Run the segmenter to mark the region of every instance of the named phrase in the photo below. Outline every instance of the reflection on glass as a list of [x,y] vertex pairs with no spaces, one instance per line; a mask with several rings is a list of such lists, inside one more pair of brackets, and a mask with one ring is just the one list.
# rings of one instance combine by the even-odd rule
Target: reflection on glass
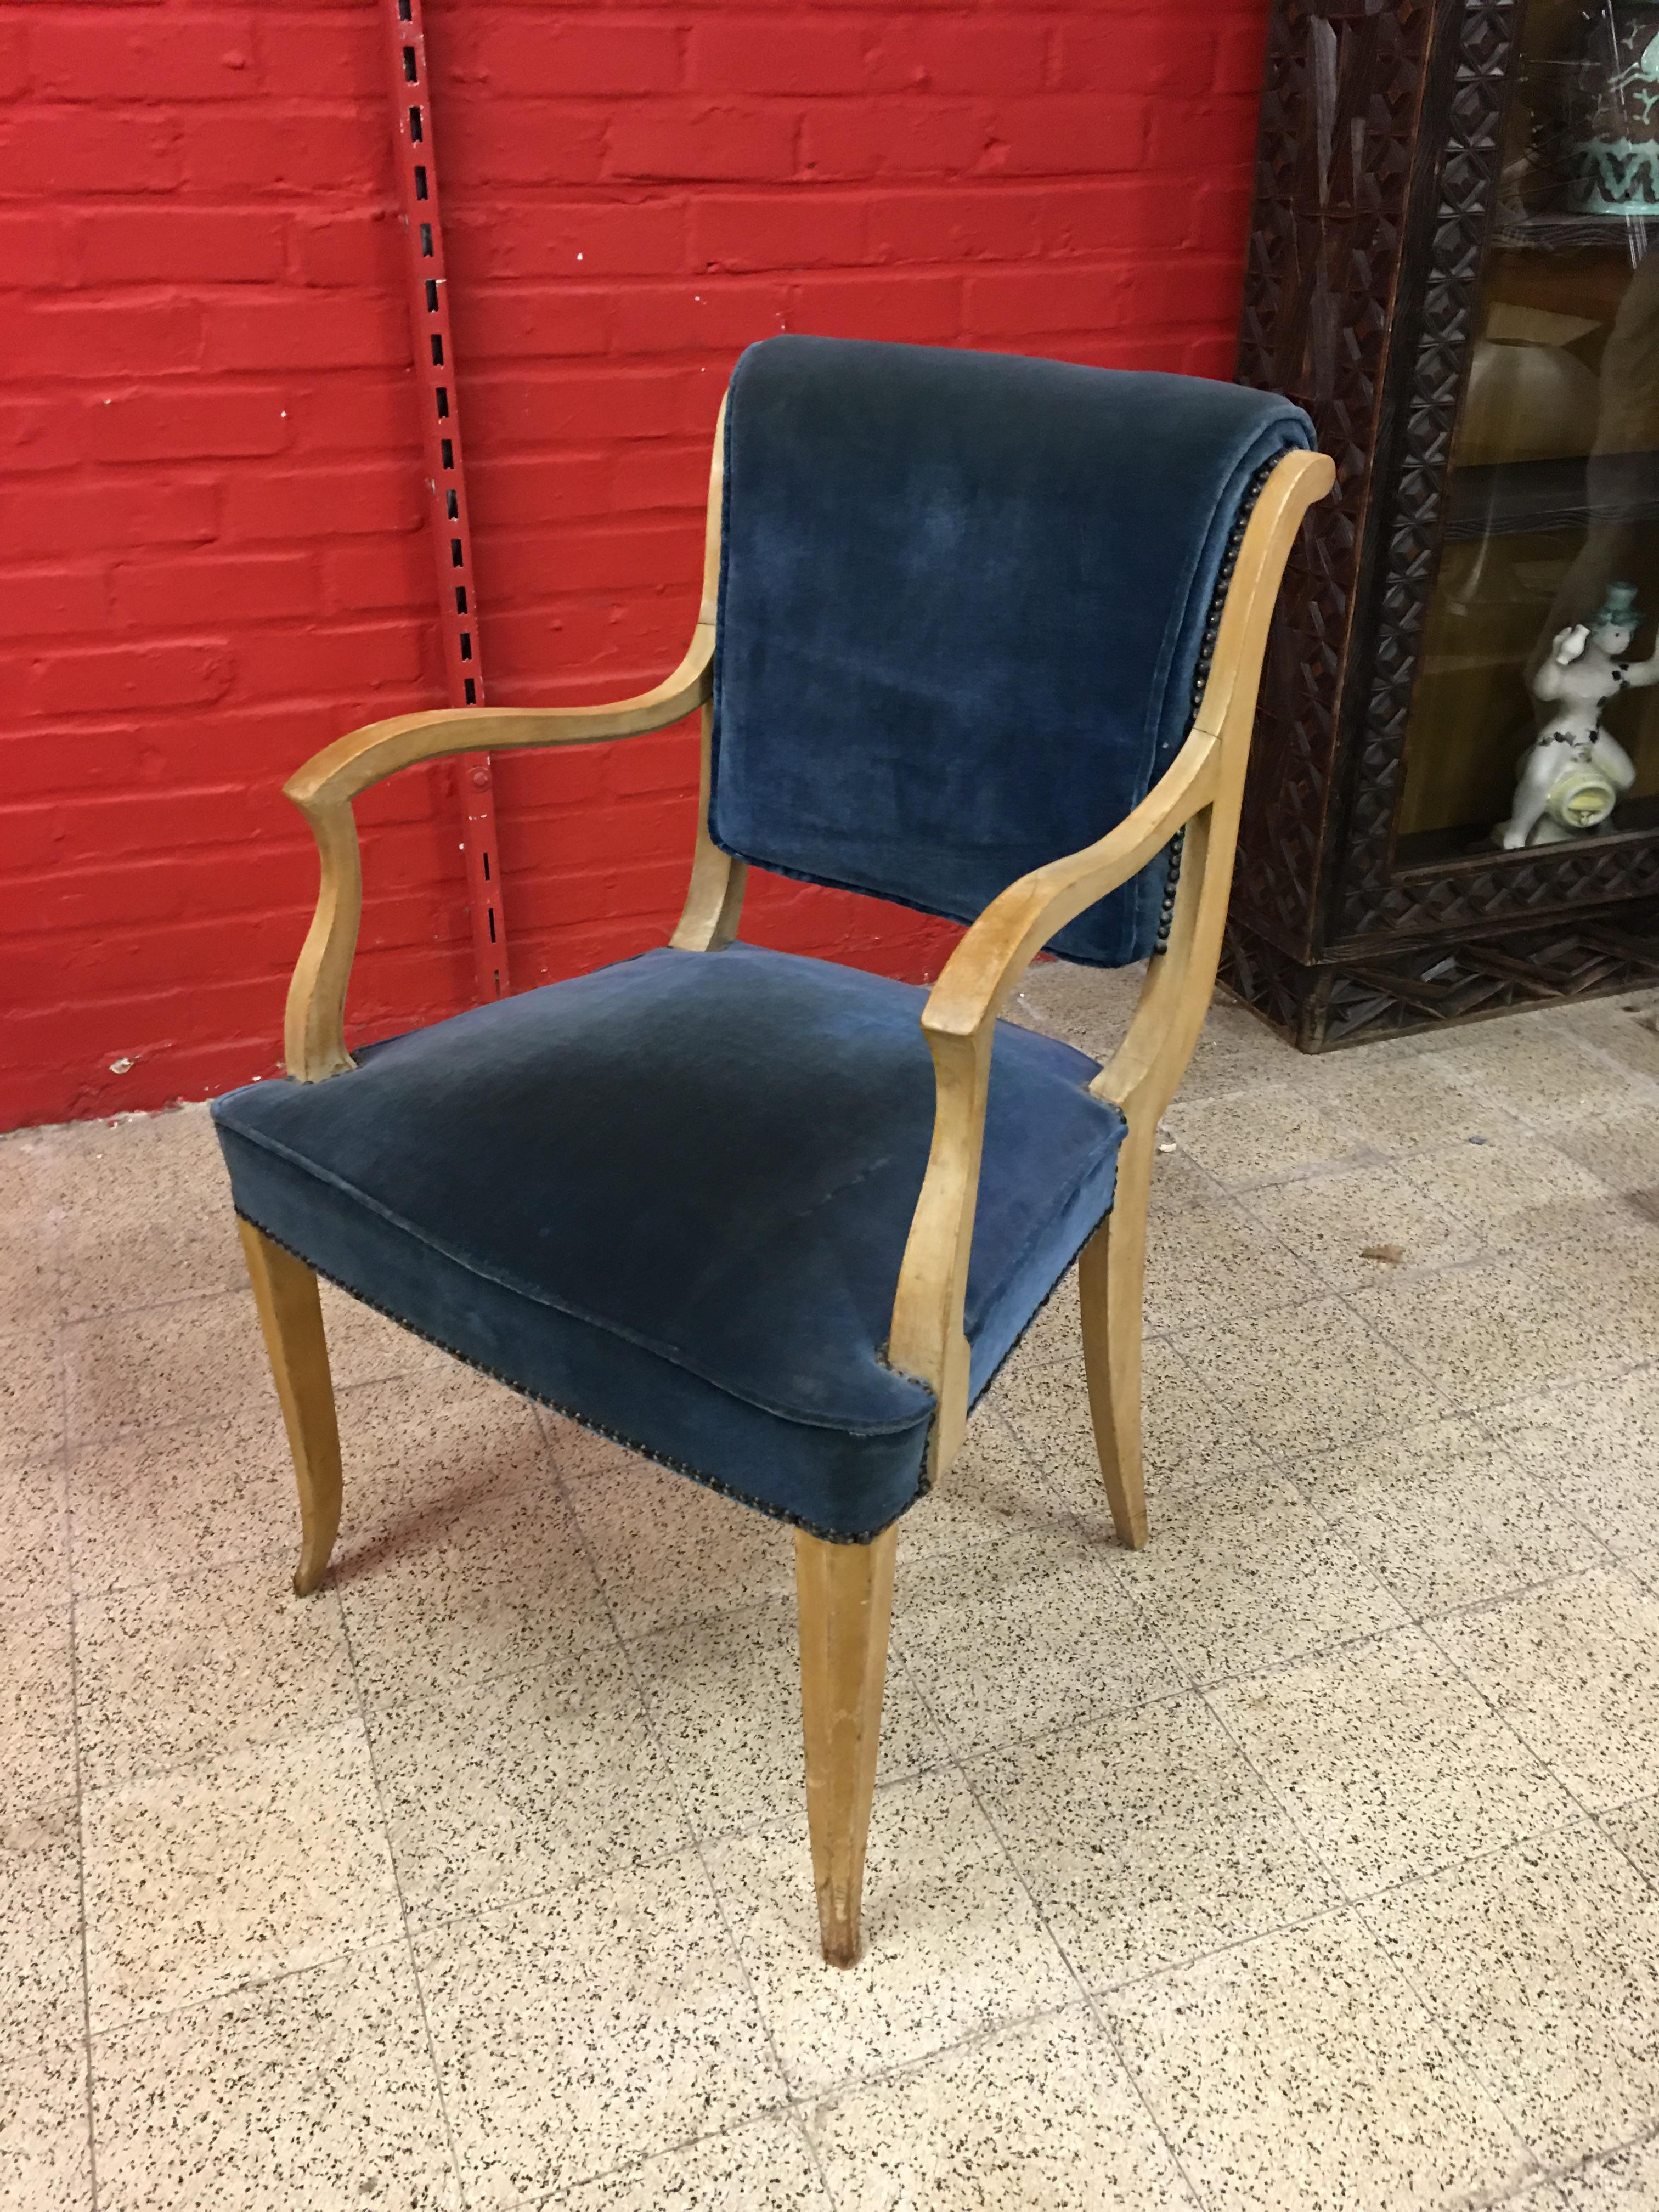
[[[1607,836],[1659,823],[1659,693],[1650,689],[1659,602],[1659,0],[1532,0],[1508,130],[1500,203],[1486,264],[1465,399],[1453,448],[1446,538],[1413,698],[1399,829],[1403,864],[1511,843],[1522,821],[1529,843]],[[1565,738],[1565,714],[1579,751],[1555,766],[1600,770],[1614,787],[1604,805],[1584,779],[1552,810],[1534,807],[1545,765],[1534,746]]]

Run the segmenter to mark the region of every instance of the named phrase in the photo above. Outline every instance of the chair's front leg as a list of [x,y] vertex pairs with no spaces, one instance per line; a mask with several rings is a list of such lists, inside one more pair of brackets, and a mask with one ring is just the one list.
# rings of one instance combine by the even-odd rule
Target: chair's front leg
[[896,1531],[894,1526],[866,1545],[838,1544],[797,1533],[796,1553],[809,1826],[823,1956],[830,1964],[850,1967],[859,1956],[863,1873],[876,1768],[892,1600]]
[[299,1490],[302,1526],[302,1549],[292,1586],[298,1595],[315,1590],[325,1575],[337,1532],[341,1510],[342,1469],[336,1413],[316,1277],[312,1269],[244,1219],[238,1223],[263,1333],[289,1441]]
[[1082,1337],[1092,1425],[1104,1485],[1119,1540],[1131,1549],[1145,1546],[1148,1532],[1144,1487],[1141,1386],[1145,1252],[1152,1157],[1152,1134],[1132,1127],[1121,1149],[1113,1209],[1080,1255],[1079,1275]]

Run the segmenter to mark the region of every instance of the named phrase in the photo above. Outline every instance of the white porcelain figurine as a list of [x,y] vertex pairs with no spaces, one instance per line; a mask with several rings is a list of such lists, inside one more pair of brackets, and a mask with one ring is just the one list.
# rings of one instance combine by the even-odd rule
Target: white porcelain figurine
[[1571,624],[1558,632],[1529,688],[1547,717],[1534,741],[1520,760],[1512,816],[1494,830],[1494,840],[1507,849],[1587,836],[1606,823],[1618,800],[1632,787],[1636,771],[1624,747],[1601,726],[1604,704],[1622,690],[1659,684],[1659,649],[1645,662],[1623,662],[1639,624],[1635,585],[1614,582],[1592,624]]

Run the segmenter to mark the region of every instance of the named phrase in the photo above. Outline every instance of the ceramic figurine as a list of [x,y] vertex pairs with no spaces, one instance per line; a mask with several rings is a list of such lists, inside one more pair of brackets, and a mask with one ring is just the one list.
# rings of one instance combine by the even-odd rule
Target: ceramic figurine
[[1505,849],[1571,839],[1601,828],[1634,780],[1635,769],[1625,749],[1601,725],[1605,703],[1622,690],[1659,684],[1659,651],[1644,662],[1623,662],[1639,623],[1635,585],[1613,582],[1592,624],[1571,624],[1559,630],[1529,688],[1547,718],[1520,763],[1512,815],[1494,830],[1494,839]]

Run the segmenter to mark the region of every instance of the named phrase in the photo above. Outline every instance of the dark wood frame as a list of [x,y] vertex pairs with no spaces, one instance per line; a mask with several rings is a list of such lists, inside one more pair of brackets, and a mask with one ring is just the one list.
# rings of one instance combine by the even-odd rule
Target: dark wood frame
[[1446,526],[1449,463],[1495,199],[1507,100],[1524,0],[1273,0],[1238,368],[1239,381],[1289,392],[1308,409],[1339,471],[1336,497],[1314,511],[1292,561],[1264,684],[1222,975],[1235,993],[1311,1052],[1544,1001],[1659,982],[1659,830],[1632,829],[1592,842],[1401,864],[1394,837],[1417,659]]

